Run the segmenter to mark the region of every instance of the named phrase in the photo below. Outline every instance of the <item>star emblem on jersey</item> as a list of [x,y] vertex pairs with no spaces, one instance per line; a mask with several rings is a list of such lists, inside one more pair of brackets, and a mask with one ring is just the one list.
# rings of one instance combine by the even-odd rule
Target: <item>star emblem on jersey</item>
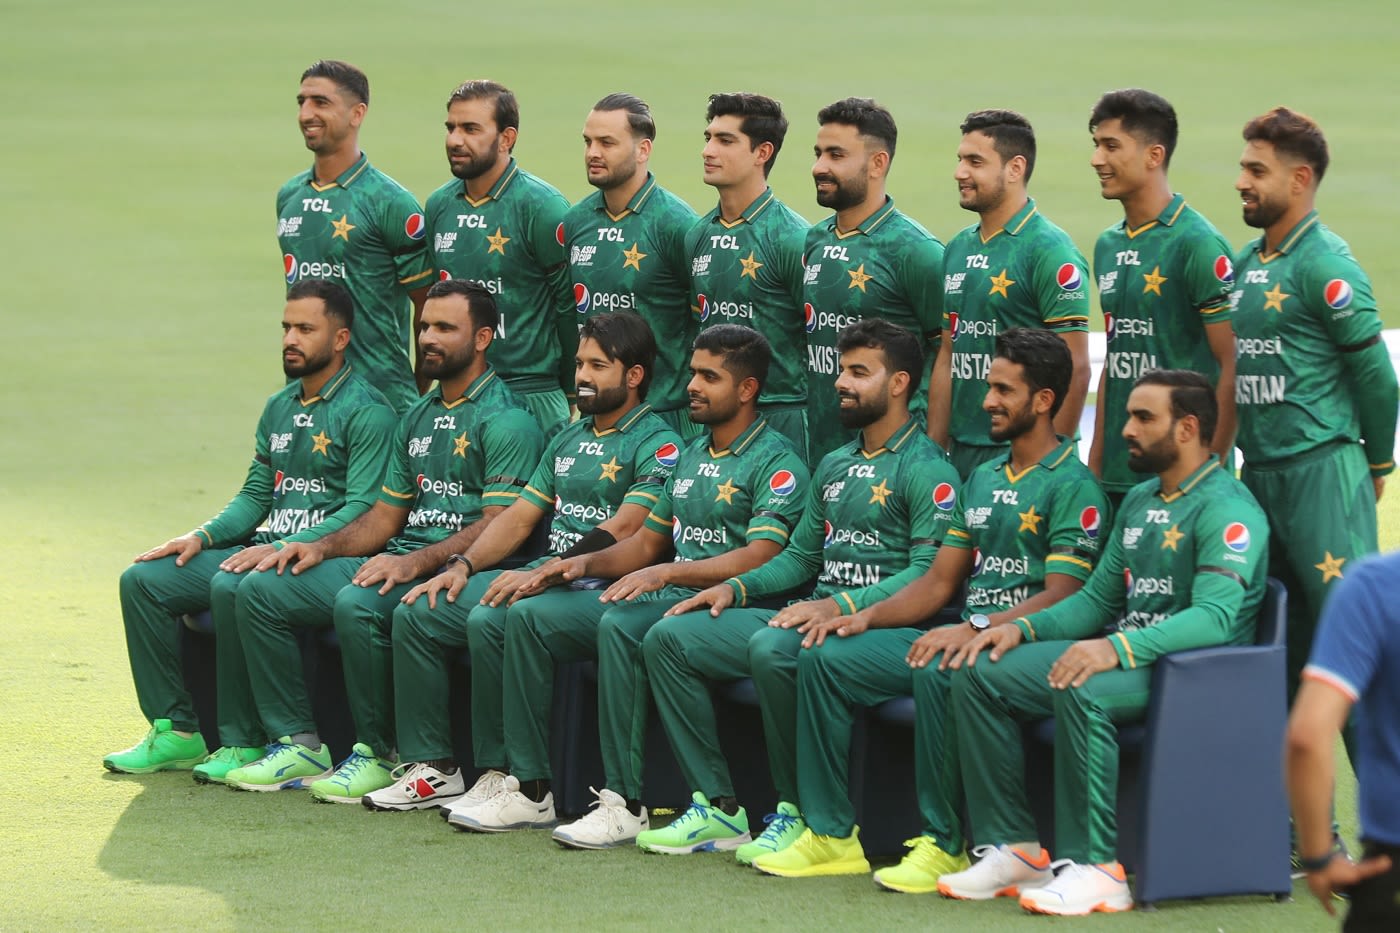
[[868,503],[879,504],[882,508],[886,503],[886,499],[893,491],[887,485],[886,480],[882,478],[879,484],[871,486],[871,498]]
[[356,228],[356,226],[348,222],[348,214],[343,214],[340,220],[332,222],[333,229],[332,238],[340,238],[348,241],[348,232]]
[[998,275],[994,276],[990,279],[991,287],[987,295],[999,294],[1004,298],[1008,298],[1008,288],[1015,284],[1015,280],[1010,279],[1006,274],[1007,270],[1003,269]]
[[1025,512],[1017,513],[1021,523],[1018,529],[1018,533],[1022,531],[1028,531],[1038,535],[1038,525],[1045,517],[1037,513],[1034,505],[1031,505],[1029,509]]
[[1325,557],[1322,563],[1314,565],[1322,574],[1322,583],[1327,583],[1334,579],[1341,579],[1343,575],[1341,568],[1346,561],[1346,557],[1333,557],[1330,552],[1325,552]]
[[721,501],[733,505],[732,496],[739,491],[739,487],[735,486],[730,479],[726,478],[723,483],[716,488],[716,503]]
[[1274,310],[1281,313],[1283,309],[1283,302],[1287,299],[1293,296],[1282,292],[1281,288],[1277,283],[1271,290],[1264,292],[1265,301],[1264,310]]
[[622,468],[615,456],[608,462],[600,465],[602,479],[606,479],[613,483],[617,483],[617,477]]
[[488,249],[488,254],[494,252],[505,256],[505,244],[511,241],[512,238],[503,235],[502,229],[499,225],[494,235],[488,235],[486,238],[489,244]]
[[874,277],[864,271],[864,265],[862,262],[855,270],[847,270],[851,280],[848,289],[853,288],[859,288],[862,292],[866,292],[866,284]]
[[1179,531],[1179,524],[1173,524],[1170,528],[1163,532],[1163,540],[1161,546],[1162,549],[1170,549],[1177,552],[1179,542],[1186,535]]
[[454,444],[454,455],[465,459],[467,450],[471,445],[465,430],[458,436],[453,438]]
[[624,260],[623,269],[630,267],[640,272],[640,261],[649,255],[639,250],[635,242],[631,248],[623,252]]
[[312,437],[314,446],[313,453],[318,453],[327,456],[329,447],[333,440],[322,431]]
[[763,267],[763,263],[756,260],[752,249],[748,257],[740,259],[741,267],[741,278],[746,276],[756,280],[756,274],[758,269]]
[[1145,282],[1143,290],[1143,294],[1151,292],[1160,297],[1162,296],[1161,286],[1167,281],[1167,277],[1160,275],[1160,266],[1154,266],[1152,272],[1143,274]]

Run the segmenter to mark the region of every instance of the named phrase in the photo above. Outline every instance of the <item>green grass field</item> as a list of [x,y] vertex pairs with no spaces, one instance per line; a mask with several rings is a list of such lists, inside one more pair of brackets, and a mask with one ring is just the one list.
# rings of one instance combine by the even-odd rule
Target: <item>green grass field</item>
[[[0,513],[5,521],[0,637],[0,929],[328,927],[469,923],[488,927],[898,928],[954,923],[964,930],[1110,926],[1127,930],[1308,930],[1328,927],[1316,904],[1242,899],[1168,905],[1158,913],[1066,924],[1021,917],[1010,903],[974,906],[875,893],[866,878],[796,884],[758,877],[714,856],[675,862],[628,851],[596,854],[562,852],[539,835],[466,839],[432,817],[313,806],[300,795],[245,795],[195,787],[184,774],[130,780],[102,774],[99,758],[144,731],[129,681],[116,598],[116,576],[135,553],[210,516],[241,481],[261,400],[280,383],[277,347],[281,291],[272,199],[277,185],[310,162],[295,130],[293,101],[299,72],[316,57],[346,57],[371,75],[373,100],[362,143],[375,162],[422,197],[447,178],[441,144],[442,102],[460,79],[490,75],[515,88],[523,104],[520,162],[575,197],[585,194],[577,133],[589,104],[608,91],[631,90],[651,100],[661,130],[652,166],[663,183],[700,207],[713,201],[698,172],[705,96],[715,90],[754,89],[783,99],[794,125],[772,180],[778,194],[811,219],[818,216],[807,171],[817,108],[847,94],[873,95],[891,107],[903,130],[889,188],[902,207],[945,240],[972,217],[957,209],[950,177],[960,117],[986,105],[1020,108],[1037,124],[1041,154],[1031,191],[1086,252],[1118,207],[1100,200],[1088,163],[1087,111],[1103,89],[1143,84],[1172,98],[1184,124],[1172,179],[1237,244],[1247,239],[1232,188],[1244,119],[1280,102],[1312,112],[1327,130],[1335,155],[1320,198],[1324,219],[1348,239],[1372,277],[1389,326],[1399,326],[1400,256],[1387,247],[1400,126],[1391,89],[1400,86],[1400,23],[1389,3],[1229,5],[1201,0],[1082,13],[1021,0],[978,6],[907,0],[830,9],[791,1],[643,7],[607,0],[585,6],[532,0],[488,9],[457,3],[343,3],[314,10],[258,0],[229,5],[1,0],[0,97],[5,117],[1,300],[7,339],[0,346]],[[1399,491],[1382,504],[1382,545],[1395,548]],[[1342,788],[1341,816],[1354,833],[1351,787]]]

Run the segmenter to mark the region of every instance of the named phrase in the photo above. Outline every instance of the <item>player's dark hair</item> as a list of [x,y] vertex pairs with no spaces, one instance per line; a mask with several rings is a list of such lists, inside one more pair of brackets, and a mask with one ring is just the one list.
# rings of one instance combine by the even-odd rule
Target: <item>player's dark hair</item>
[[882,318],[874,317],[864,319],[847,327],[838,335],[838,353],[843,354],[854,348],[866,348],[880,350],[891,373],[901,371],[908,373],[911,380],[911,396],[922,376],[924,356],[919,339],[911,332]]
[[1212,443],[1218,421],[1218,402],[1214,388],[1204,374],[1187,370],[1165,370],[1159,369],[1146,372],[1135,381],[1133,388],[1146,385],[1166,387],[1170,389],[1171,410],[1174,423],[1187,415],[1194,416],[1199,424],[1198,434],[1203,445],[1208,446]]
[[628,312],[610,312],[589,317],[579,329],[579,342],[590,338],[596,342],[610,361],[620,361],[626,370],[639,365],[644,369],[644,376],[638,388],[638,399],[645,399],[652,380],[657,348],[655,338],[647,322],[637,314]]
[[1089,119],[1090,132],[1107,120],[1119,119],[1123,130],[1148,145],[1163,145],[1165,152],[1164,167],[1169,165],[1178,137],[1178,122],[1175,110],[1165,98],[1144,89],[1132,88],[1106,92],[1094,106]]
[[519,129],[520,122],[518,101],[512,91],[495,81],[484,79],[476,79],[464,82],[454,89],[447,103],[448,110],[455,102],[488,99],[494,102],[494,120],[499,133],[508,128]]
[[312,298],[320,299],[324,306],[324,313],[339,326],[349,329],[353,328],[354,306],[352,297],[348,289],[333,280],[323,279],[302,279],[291,286],[285,295],[288,301]]
[[782,146],[789,125],[780,102],[768,97],[751,93],[719,93],[710,96],[706,116],[708,122],[720,116],[737,116],[742,118],[740,128],[742,133],[750,138],[751,151],[766,141],[773,146],[773,153],[764,165],[764,176],[768,176]]
[[713,353],[723,358],[723,368],[732,374],[737,383],[751,377],[757,380],[760,390],[765,385],[772,358],[771,346],[766,338],[759,332],[747,326],[726,323],[713,326],[701,331],[693,342],[692,349]]
[[989,137],[993,143],[993,147],[1004,163],[1017,156],[1022,156],[1026,161],[1025,182],[1029,183],[1034,168],[1036,156],[1036,142],[1033,127],[1026,117],[1014,111],[999,109],[989,109],[969,113],[960,127],[960,132],[965,135],[971,132],[979,132]]
[[608,112],[621,110],[626,112],[629,126],[635,139],[655,140],[656,134],[656,127],[648,104],[637,96],[625,93],[612,93],[599,100],[593,107],[594,111]]
[[897,139],[897,126],[890,111],[870,98],[849,97],[835,102],[821,109],[817,115],[820,127],[832,123],[855,126],[862,137],[873,139],[887,152],[892,163],[895,154]]
[[1324,134],[1316,122],[1307,115],[1279,106],[1251,120],[1244,126],[1243,137],[1246,142],[1261,141],[1271,143],[1277,153],[1303,162],[1312,167],[1317,184],[1322,180],[1330,161],[1329,150]]
[[369,82],[365,73],[358,68],[346,62],[338,60],[319,60],[306,69],[301,76],[302,81],[313,77],[328,78],[343,91],[355,98],[359,102],[369,104]]
[[1045,329],[1017,327],[1003,331],[996,336],[994,356],[1022,367],[1024,377],[1032,395],[1044,389],[1052,391],[1054,397],[1049,415],[1053,419],[1059,411],[1068,392],[1073,370],[1072,356],[1064,340]]
[[494,297],[481,283],[467,279],[448,279],[436,282],[427,290],[426,299],[432,299],[460,295],[468,301],[470,318],[474,329],[488,328],[495,331],[499,323],[499,311]]

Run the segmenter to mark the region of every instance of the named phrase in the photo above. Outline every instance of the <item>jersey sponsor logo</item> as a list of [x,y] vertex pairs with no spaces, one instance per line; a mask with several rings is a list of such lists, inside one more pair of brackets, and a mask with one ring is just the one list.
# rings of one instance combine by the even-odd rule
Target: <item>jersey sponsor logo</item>
[[970,575],[974,577],[979,575],[983,568],[983,557],[980,548],[974,546],[973,551],[973,558],[972,567]]
[[587,314],[592,306],[592,297],[586,286],[580,283],[573,284],[573,292],[576,311],[580,314]]
[[1111,327],[1110,338],[1117,336],[1155,336],[1155,322],[1151,319],[1144,320],[1132,318],[1114,317],[1106,313],[1106,328]]
[[1245,272],[1244,284],[1269,284],[1269,270],[1265,269],[1250,269]]
[[1115,319],[1112,313],[1105,311],[1104,315],[1105,321],[1105,332],[1107,341],[1112,341],[1116,334],[1115,325]]
[[679,454],[679,448],[674,442],[668,442],[657,449],[654,455],[657,462],[664,467],[671,468],[675,466],[678,460]]
[[1100,512],[1096,506],[1088,506],[1081,511],[1080,524],[1085,536],[1091,539],[1097,539],[1100,527]]
[[1339,278],[1330,280],[1324,288],[1324,298],[1328,306],[1333,310],[1342,310],[1350,304],[1354,295],[1354,291],[1351,285],[1345,280]]
[[1233,265],[1229,257],[1225,255],[1219,255],[1214,262],[1213,270],[1217,279],[1223,283],[1228,284],[1233,284],[1235,279]]
[[277,470],[275,476],[275,480],[272,492],[275,497],[291,492],[304,494],[323,493],[327,492],[327,481],[321,477],[310,478],[286,475],[283,471]]
[[881,540],[879,530],[869,531],[854,529],[835,528],[827,532],[828,546],[848,543],[857,547],[880,547]]
[[288,285],[294,284],[297,278],[298,266],[296,258],[292,254],[288,253],[284,255],[284,273],[286,281]]
[[1277,337],[1263,338],[1237,338],[1236,344],[1237,350],[1237,357],[1248,357],[1252,359],[1262,356],[1282,356],[1284,351],[1281,338]]
[[812,304],[809,302],[804,304],[804,327],[806,332],[810,334],[815,331],[817,324],[817,320],[816,313]]
[[426,232],[426,223],[423,214],[416,212],[407,217],[404,224],[405,234],[411,239],[416,241],[424,239]]
[[984,574],[995,574],[999,576],[1028,576],[1030,572],[1030,562],[1028,557],[1006,557],[995,555],[982,557],[978,572]]
[[855,316],[815,310],[811,303],[804,303],[804,325],[807,332],[811,333],[819,329],[832,329],[838,332],[861,320],[860,316]]
[[564,225],[561,221],[556,227],[555,236],[556,241],[560,247],[565,246],[565,230]]
[[706,321],[710,315],[711,311],[711,306],[705,294],[697,294],[697,306],[699,309],[699,319],[702,323]]
[[1136,577],[1125,567],[1124,575],[1127,598],[1146,597],[1159,595],[1174,596],[1174,577]]
[[789,470],[780,470],[771,475],[769,483],[770,489],[774,495],[786,497],[795,490],[797,483],[796,476]]
[[949,324],[949,328],[950,336],[955,340],[958,334],[960,317],[958,312],[954,311],[948,312]]
[[575,283],[573,289],[575,307],[578,314],[586,314],[595,308],[600,311],[623,311],[632,310],[637,307],[637,297],[631,293],[624,294],[608,292],[590,292],[586,285]]
[[728,544],[727,530],[723,528],[718,529],[706,527],[688,526],[679,526],[680,530],[679,537],[675,537],[677,527],[673,526],[673,537],[677,545],[693,544],[702,548],[714,545],[724,546]]
[[834,530],[830,521],[826,520],[824,523],[824,536],[823,547],[826,548],[831,546],[833,539],[833,534]]
[[1247,526],[1239,522],[1232,522],[1225,529],[1222,535],[1222,540],[1227,548],[1236,553],[1245,553],[1251,546],[1251,536]]
[[673,542],[679,541],[682,531],[681,523],[678,518],[673,517],[672,524],[672,534]]
[[1057,283],[1063,291],[1070,292],[1079,290],[1083,283],[1083,275],[1078,266],[1071,262],[1066,262],[1061,265],[1057,271],[1056,276]]
[[589,505],[575,502],[565,502],[556,496],[556,515],[576,519],[589,524],[596,524],[607,520],[612,517],[612,508],[608,506]]
[[288,285],[294,284],[298,279],[311,278],[334,279],[347,279],[346,266],[341,263],[298,261],[292,254],[288,253],[284,255],[284,275]]
[[442,496],[464,496],[468,491],[464,482],[453,480],[437,480],[420,473],[417,477],[417,485],[421,494],[430,494]]
[[956,488],[951,484],[943,481],[934,488],[932,495],[932,499],[936,507],[941,511],[951,511],[956,503]]
[[950,324],[954,325],[953,334],[955,338],[962,335],[984,338],[997,336],[1000,331],[996,320],[987,321],[969,320],[959,317],[955,314],[950,314]]

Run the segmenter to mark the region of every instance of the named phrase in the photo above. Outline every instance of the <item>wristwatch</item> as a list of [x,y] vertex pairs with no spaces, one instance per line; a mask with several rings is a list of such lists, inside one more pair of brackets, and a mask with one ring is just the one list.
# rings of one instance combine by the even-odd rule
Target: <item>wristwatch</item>
[[979,633],[987,630],[991,625],[991,621],[988,615],[981,613],[975,613],[967,619],[974,631]]

